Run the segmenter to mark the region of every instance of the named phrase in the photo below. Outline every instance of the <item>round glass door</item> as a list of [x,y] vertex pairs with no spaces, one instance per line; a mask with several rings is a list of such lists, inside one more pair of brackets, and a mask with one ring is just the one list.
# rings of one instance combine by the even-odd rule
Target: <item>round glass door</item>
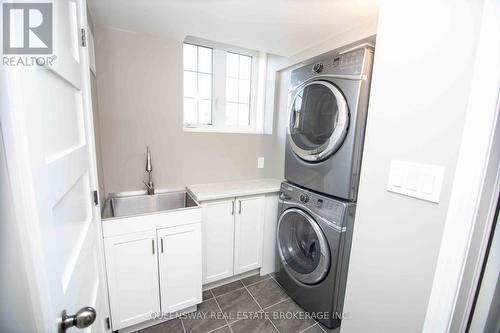
[[291,208],[282,213],[279,219],[278,226],[278,247],[280,258],[285,269],[298,280],[307,284],[315,284],[322,280],[328,271],[330,262],[330,255],[327,242],[319,226],[310,215],[299,209]]
[[325,81],[313,81],[300,88],[292,101],[289,113],[288,135],[289,141],[293,150],[297,156],[306,161],[313,162],[324,160],[339,149],[347,133],[349,116],[347,104],[340,90],[330,83]]

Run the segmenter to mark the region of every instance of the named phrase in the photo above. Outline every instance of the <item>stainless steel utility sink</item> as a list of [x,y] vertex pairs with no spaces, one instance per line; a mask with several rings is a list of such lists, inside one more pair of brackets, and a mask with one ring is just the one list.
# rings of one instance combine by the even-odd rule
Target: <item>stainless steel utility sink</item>
[[144,195],[122,196],[114,197],[110,199],[113,217],[119,217],[152,213],[162,211],[166,211],[194,207],[198,206],[197,202],[185,191],[178,191],[174,192],[168,192],[151,195]]

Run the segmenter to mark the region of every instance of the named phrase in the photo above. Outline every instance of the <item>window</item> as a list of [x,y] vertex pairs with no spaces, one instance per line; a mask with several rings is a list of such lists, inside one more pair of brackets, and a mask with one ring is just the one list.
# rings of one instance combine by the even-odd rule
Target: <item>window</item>
[[212,102],[213,98],[212,93],[212,85],[213,50],[210,48],[188,44],[184,44],[184,123],[207,124],[212,124]]
[[[257,89],[257,75],[260,63],[259,56],[257,52],[227,45],[192,38],[184,44],[184,66],[184,130],[191,131],[238,132],[262,132],[263,106],[258,110],[258,95],[263,99],[261,91],[266,91],[261,87]],[[261,71],[265,66],[260,66]]]
[[252,57],[233,53],[227,51],[226,56],[226,124],[231,125],[250,126],[250,104],[251,82],[251,69]]

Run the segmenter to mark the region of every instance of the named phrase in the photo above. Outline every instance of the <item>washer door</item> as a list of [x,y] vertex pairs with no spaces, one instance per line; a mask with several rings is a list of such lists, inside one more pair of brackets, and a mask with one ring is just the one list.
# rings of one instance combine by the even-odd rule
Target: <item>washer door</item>
[[312,81],[299,89],[292,101],[289,112],[288,134],[288,138],[292,148],[296,155],[307,162],[317,162],[325,159],[338,150],[342,144],[347,133],[349,120],[349,115],[347,103],[344,97],[338,88],[331,83],[326,81]]
[[325,277],[328,272],[330,264],[330,253],[327,241],[320,227],[308,213],[296,208],[290,208],[282,213],[279,219],[278,224],[277,240],[280,258],[285,269],[294,277],[301,282],[307,284],[314,284],[319,282]]

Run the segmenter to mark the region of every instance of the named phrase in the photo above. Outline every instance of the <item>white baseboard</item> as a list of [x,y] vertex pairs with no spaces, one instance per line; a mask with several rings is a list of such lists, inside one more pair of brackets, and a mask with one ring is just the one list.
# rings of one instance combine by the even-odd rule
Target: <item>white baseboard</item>
[[247,272],[220,280],[203,285],[203,289],[204,291],[210,289],[223,285],[242,279],[251,276],[258,274],[260,274],[260,269],[256,269]]

